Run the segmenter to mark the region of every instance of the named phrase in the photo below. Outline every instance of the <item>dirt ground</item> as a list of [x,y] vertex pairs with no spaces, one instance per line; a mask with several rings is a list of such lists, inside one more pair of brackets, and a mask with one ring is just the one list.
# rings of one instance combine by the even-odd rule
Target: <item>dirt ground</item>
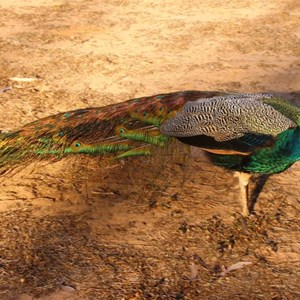
[[[148,161],[139,159],[104,170],[96,159],[85,158],[66,160],[37,168],[29,167],[12,176],[0,180],[0,299],[28,300],[33,299],[136,299],[300,299],[300,207],[299,188],[300,166],[299,162],[282,174],[268,178],[263,187],[260,179],[254,179],[251,185],[254,198],[262,186],[255,208],[256,214],[248,218],[241,217],[237,182],[231,173],[210,165],[204,158],[189,158],[187,163],[179,164],[171,160]],[[278,92],[299,102],[300,78],[300,22],[299,1],[295,0],[236,0],[176,1],[76,0],[72,1],[50,0],[0,1],[0,130],[12,130],[36,119],[55,113],[78,108],[107,105],[131,98],[181,90],[214,90],[232,92]],[[223,272],[229,267],[240,262],[252,263],[231,272]]]

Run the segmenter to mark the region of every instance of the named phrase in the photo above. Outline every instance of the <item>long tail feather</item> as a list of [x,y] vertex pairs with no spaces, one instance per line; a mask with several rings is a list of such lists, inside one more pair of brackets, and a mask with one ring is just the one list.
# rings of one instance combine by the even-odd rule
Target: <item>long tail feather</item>
[[152,148],[166,146],[171,139],[159,133],[160,124],[175,113],[188,101],[216,96],[221,93],[215,92],[186,91],[129,100],[124,102],[103,107],[83,109],[61,113],[41,119],[26,125],[17,131],[9,133],[0,133],[0,175],[20,165],[27,165],[38,160],[60,159],[71,154],[81,154],[119,158],[134,156],[151,155]]

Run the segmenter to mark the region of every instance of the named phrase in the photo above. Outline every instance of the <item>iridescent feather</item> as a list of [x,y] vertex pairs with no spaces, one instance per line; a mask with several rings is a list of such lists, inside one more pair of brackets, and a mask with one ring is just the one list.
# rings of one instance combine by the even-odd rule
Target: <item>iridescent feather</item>
[[60,159],[72,155],[87,155],[96,156],[113,160],[139,156],[151,156],[157,149],[166,148],[172,145],[172,140],[177,139],[183,143],[203,149],[214,164],[236,171],[243,175],[239,177],[242,194],[244,214],[247,214],[247,188],[250,175],[244,174],[272,174],[284,171],[300,158],[300,111],[299,107],[284,99],[270,95],[260,94],[228,94],[216,92],[186,91],[129,100],[125,102],[98,108],[89,108],[62,113],[44,118],[31,123],[14,132],[0,134],[0,175],[20,166],[25,166],[33,162],[44,160]]
[[15,167],[27,165],[38,160],[60,159],[69,155],[81,154],[114,158],[122,158],[134,156],[150,155],[154,147],[164,147],[169,143],[170,139],[160,133],[159,128],[163,121],[173,116],[176,111],[181,109],[186,102],[202,98],[212,97],[221,94],[216,92],[185,91],[176,93],[158,95],[149,97],[134,99],[123,102],[102,107],[82,109],[61,113],[35,121],[14,132],[0,134],[0,175]]

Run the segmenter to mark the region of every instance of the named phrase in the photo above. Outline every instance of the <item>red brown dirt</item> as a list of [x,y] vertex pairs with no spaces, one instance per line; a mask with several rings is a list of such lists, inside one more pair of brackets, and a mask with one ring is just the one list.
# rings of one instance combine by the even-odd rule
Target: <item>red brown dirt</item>
[[[19,173],[1,180],[0,199],[0,299],[137,299],[300,299],[300,280],[299,163],[281,174],[269,178],[260,193],[256,207],[256,214],[246,219],[240,216],[239,192],[237,184],[231,173],[210,165],[204,158],[190,159],[187,166],[163,159],[153,162],[141,159],[105,170],[97,160],[86,158],[82,160],[70,159],[37,168],[30,166]],[[9,2],[0,0],[0,87],[11,86],[11,90],[0,93],[1,130],[10,130],[47,115],[72,109],[110,104],[131,98],[181,90],[216,90],[230,92],[277,92],[297,101],[299,97],[300,38],[299,6],[296,0],[278,1],[239,0],[209,1],[113,1],[64,1],[34,0]],[[242,260],[253,264],[221,276],[221,271]],[[38,78],[31,82],[14,81],[13,77]],[[253,191],[257,179],[251,183]]]

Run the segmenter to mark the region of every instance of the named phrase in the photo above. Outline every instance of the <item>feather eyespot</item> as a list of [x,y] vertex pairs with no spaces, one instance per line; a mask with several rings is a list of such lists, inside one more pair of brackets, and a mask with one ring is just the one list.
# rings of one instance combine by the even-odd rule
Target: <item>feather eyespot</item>
[[144,112],[143,115],[145,118],[148,114],[148,112]]
[[81,146],[81,143],[80,142],[76,142],[75,144],[75,148],[76,146],[77,148]]
[[121,125],[122,126],[117,126],[115,129],[115,133],[120,136],[124,135],[124,133],[125,135],[127,131],[126,127],[125,127]]

